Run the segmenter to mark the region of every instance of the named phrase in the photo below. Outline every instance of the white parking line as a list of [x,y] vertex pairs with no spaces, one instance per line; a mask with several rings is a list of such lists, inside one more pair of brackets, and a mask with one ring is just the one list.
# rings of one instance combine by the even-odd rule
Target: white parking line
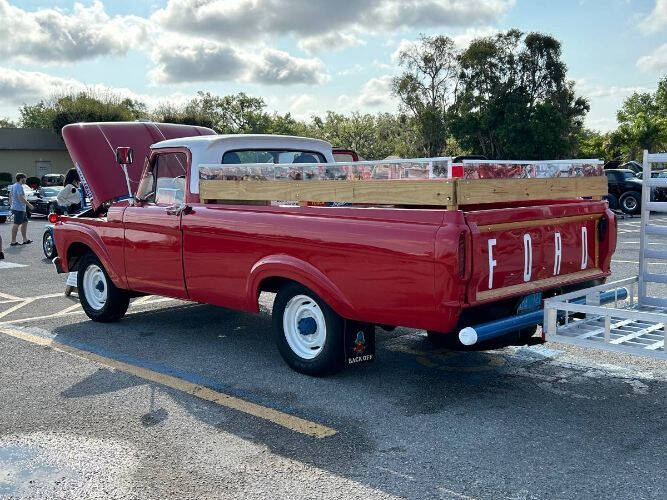
[[28,299],[15,305],[4,311],[0,312],[0,318],[2,318],[23,307],[33,302],[33,300]]
[[15,268],[28,267],[28,265],[23,264],[19,264],[6,261],[0,261],[0,269],[8,269]]

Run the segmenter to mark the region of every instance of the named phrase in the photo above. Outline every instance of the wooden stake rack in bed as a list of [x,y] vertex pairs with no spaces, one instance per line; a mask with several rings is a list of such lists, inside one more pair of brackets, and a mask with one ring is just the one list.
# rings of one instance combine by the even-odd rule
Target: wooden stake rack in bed
[[568,199],[580,197],[590,197],[598,199],[607,193],[607,180],[604,176],[513,179],[441,179],[419,180],[308,180],[304,181],[200,180],[200,198],[206,202],[224,201],[228,203],[241,202],[264,202],[277,200],[303,203],[310,202],[343,202],[357,204],[437,206],[455,210],[461,206],[522,201]]

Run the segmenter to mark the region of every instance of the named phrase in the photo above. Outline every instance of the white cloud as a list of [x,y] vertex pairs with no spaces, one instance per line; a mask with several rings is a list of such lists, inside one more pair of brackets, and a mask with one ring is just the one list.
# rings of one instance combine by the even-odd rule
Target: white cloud
[[176,40],[161,42],[153,52],[153,59],[156,66],[149,74],[151,81],[156,84],[163,84],[208,81],[226,81],[235,80],[241,77],[247,69],[247,63],[241,55],[232,47],[215,42],[203,40]]
[[302,39],[305,50],[331,49],[336,46],[350,46],[358,43],[357,33],[391,33],[400,28],[422,29],[448,26],[461,27],[492,23],[515,4],[515,0],[343,0],[336,1],[326,0],[170,0],[165,7],[156,11],[152,17],[155,22],[173,31],[214,38],[223,41],[235,40],[243,41],[249,38],[261,39],[269,35],[294,35]]
[[162,40],[157,46],[152,55],[156,67],[148,73],[153,84],[189,83],[207,81],[231,81],[267,84],[265,85],[316,84],[324,82],[328,77],[323,63],[318,59],[297,58],[285,52],[267,48],[250,50],[241,50],[231,45],[208,40],[175,37],[170,40]]
[[358,106],[368,108],[375,108],[388,105],[392,102],[391,88],[392,80],[392,75],[385,75],[380,77],[371,79],[364,84],[360,94],[356,101]]
[[286,52],[267,48],[262,50],[259,57],[255,61],[246,79],[251,82],[270,85],[309,84],[319,84],[325,82],[328,78],[323,62],[317,58],[309,59],[293,57]]
[[576,80],[576,86],[577,92],[588,98],[606,98],[604,97],[624,98],[636,92],[646,92],[652,90],[648,88],[640,86],[613,86],[596,84],[585,78]]
[[493,36],[499,33],[499,29],[489,26],[479,28],[469,28],[462,33],[452,36],[455,45],[459,50],[467,48],[470,43],[475,39]]
[[641,20],[640,28],[647,33],[655,33],[667,27],[667,0],[656,0],[656,4],[652,12],[647,16]]
[[398,61],[399,57],[402,52],[410,49],[419,46],[419,41],[413,40],[402,39],[398,44],[396,48],[392,53],[390,57],[392,62],[396,63]]
[[659,47],[651,54],[639,58],[637,62],[637,67],[646,72],[652,71],[655,72],[662,72],[667,71],[667,44],[664,44]]
[[323,35],[304,38],[298,42],[298,47],[309,53],[313,53],[331,50],[341,50],[345,48],[364,45],[367,43],[352,33],[331,32]]
[[100,95],[112,95],[122,98],[129,98],[146,103],[150,108],[167,102],[172,105],[181,105],[193,96],[181,93],[173,93],[166,96],[147,95],[137,93],[127,88],[112,87],[102,84],[89,84],[75,79],[58,77],[40,72],[17,70],[0,66],[0,106],[14,107],[26,104],[32,104],[51,97],[76,92],[88,91]]
[[40,9],[30,12],[11,5],[7,0],[0,0],[0,56],[19,61],[49,63],[73,62],[108,55],[123,55],[146,36],[148,28],[148,20],[135,16],[116,16],[112,17],[107,14],[101,1],[97,0],[88,7],[76,2],[70,13],[55,9]]

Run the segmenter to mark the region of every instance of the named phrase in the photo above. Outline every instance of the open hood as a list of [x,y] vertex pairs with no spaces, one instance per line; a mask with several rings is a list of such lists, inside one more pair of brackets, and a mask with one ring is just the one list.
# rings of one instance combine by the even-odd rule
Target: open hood
[[127,167],[133,193],[136,191],[143,170],[145,159],[149,154],[151,144],[169,139],[216,134],[212,129],[190,125],[146,122],[110,122],[108,123],[82,123],[66,125],[62,130],[62,135],[72,160],[79,171],[84,188],[91,200],[92,207],[96,210],[104,203],[127,196],[127,187],[121,167],[116,162],[115,153],[116,147],[127,146],[132,147],[134,151],[134,163]]

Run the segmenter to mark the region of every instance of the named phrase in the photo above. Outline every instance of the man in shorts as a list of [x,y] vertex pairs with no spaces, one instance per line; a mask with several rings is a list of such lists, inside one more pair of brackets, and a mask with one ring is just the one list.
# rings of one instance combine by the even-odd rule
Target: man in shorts
[[13,225],[11,231],[11,239],[10,246],[20,245],[16,240],[19,227],[20,227],[24,246],[33,242],[26,237],[28,220],[26,211],[28,206],[32,210],[33,206],[27,201],[23,187],[27,178],[26,174],[20,173],[16,173],[16,183],[11,186],[10,191],[11,212],[13,216]]

